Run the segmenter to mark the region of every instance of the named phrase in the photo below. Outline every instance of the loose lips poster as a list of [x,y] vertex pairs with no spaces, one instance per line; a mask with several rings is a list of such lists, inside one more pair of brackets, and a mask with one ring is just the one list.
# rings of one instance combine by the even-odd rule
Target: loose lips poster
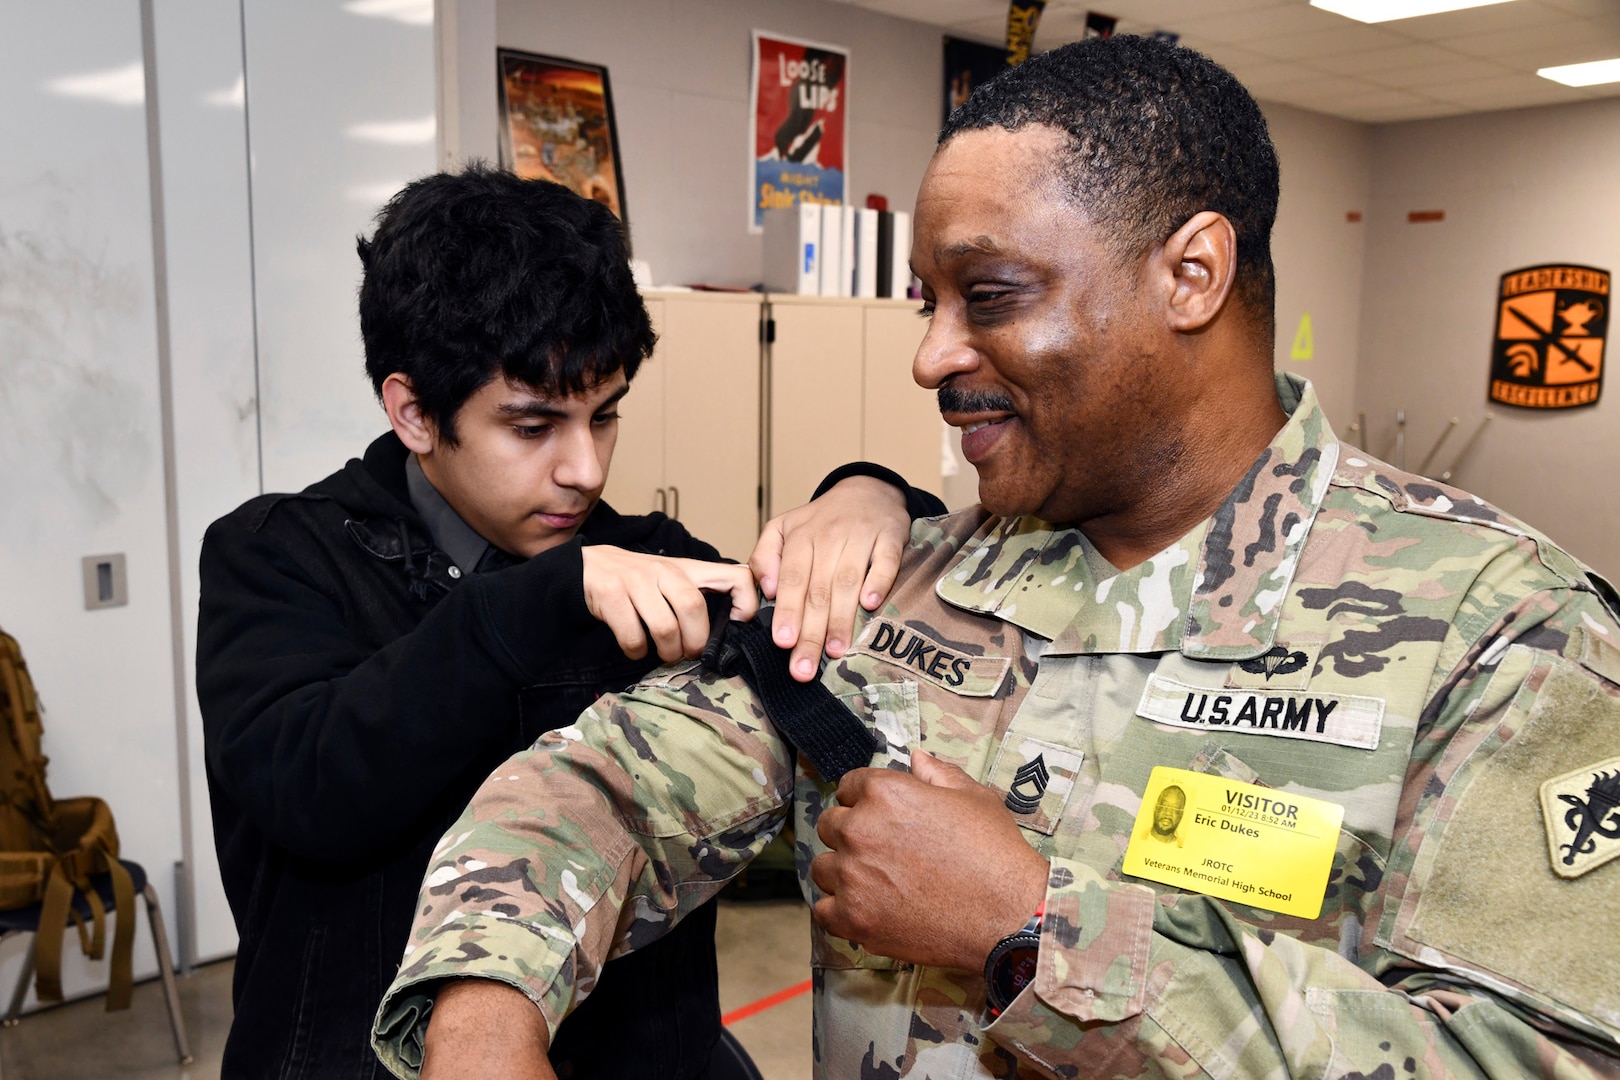
[[761,232],[764,210],[809,202],[838,205],[844,202],[847,153],[848,51],[837,47],[796,40],[755,30],[753,37],[753,72],[751,96],[750,232]]

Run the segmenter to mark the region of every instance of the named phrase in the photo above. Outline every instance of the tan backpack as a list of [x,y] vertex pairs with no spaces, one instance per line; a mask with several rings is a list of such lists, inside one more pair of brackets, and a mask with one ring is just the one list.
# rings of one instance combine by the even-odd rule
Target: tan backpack
[[[36,994],[40,1001],[62,1001],[61,957],[66,924],[70,917],[77,928],[82,949],[93,960],[105,955],[106,910],[90,879],[91,874],[109,874],[113,888],[115,915],[107,1010],[128,1009],[132,986],[132,949],[135,923],[133,881],[118,859],[119,845],[112,813],[106,803],[95,797],[55,800],[44,779],[48,759],[41,753],[42,724],[38,699],[17,641],[0,629],[0,911],[41,904],[35,950]],[[92,914],[89,927],[72,903],[75,893],[83,893]]]

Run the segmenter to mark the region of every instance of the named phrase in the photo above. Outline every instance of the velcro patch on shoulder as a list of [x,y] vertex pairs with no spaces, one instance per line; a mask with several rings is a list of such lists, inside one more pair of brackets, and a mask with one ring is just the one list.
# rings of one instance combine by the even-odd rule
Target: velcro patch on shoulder
[[1608,636],[1609,630],[1587,617],[1586,621],[1591,625],[1582,628],[1579,654],[1577,660],[1583,666],[1612,684],[1620,687],[1620,649]]
[[1336,744],[1372,751],[1378,748],[1385,705],[1384,699],[1343,694],[1212,688],[1191,686],[1155,673],[1149,678],[1137,711],[1139,716],[1161,723],[1187,728],[1262,735]]
[[849,653],[866,655],[901,668],[911,676],[931,682],[958,696],[990,697],[995,695],[1004,681],[1011,664],[1011,658],[968,654],[955,647],[945,645],[914,627],[882,617],[872,619],[862,630]]
[[1576,878],[1620,856],[1620,757],[1614,757],[1545,781],[1539,790],[1553,872],[1564,878]]

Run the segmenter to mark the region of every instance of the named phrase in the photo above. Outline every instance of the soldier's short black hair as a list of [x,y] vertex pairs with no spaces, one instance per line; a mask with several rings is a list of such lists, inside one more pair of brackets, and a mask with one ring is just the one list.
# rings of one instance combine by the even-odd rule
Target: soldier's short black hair
[[1270,245],[1279,192],[1278,162],[1264,116],[1250,94],[1232,74],[1198,52],[1153,39],[1124,35],[1073,43],[1041,54],[981,85],[947,120],[938,139],[941,146],[960,132],[997,127],[1012,131],[1043,124],[1068,134],[1067,151],[1057,168],[1089,218],[1116,233],[1116,251],[1132,257],[1163,241],[1197,212],[1211,209],[1229,218],[1237,235],[1238,263],[1234,294],[1272,333],[1275,290]]
[[529,180],[476,163],[461,172],[431,175],[408,184],[380,210],[374,237],[357,241],[363,273],[358,302],[367,371],[379,395],[385,378],[396,371],[409,377],[423,410],[451,446],[456,444],[454,416],[469,397],[500,374],[556,397],[583,392],[620,369],[631,379],[657,340],[632,276],[623,226],[608,208],[552,182]]

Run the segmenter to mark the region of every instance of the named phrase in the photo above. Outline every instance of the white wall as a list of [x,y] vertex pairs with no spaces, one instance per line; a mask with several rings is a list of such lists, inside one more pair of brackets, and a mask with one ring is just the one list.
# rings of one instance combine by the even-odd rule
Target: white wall
[[497,44],[607,66],[617,115],[632,239],[636,256],[650,262],[657,283],[751,285],[760,279],[762,238],[746,231],[750,52],[753,27],[849,49],[849,148],[846,201],[861,206],[870,192],[887,195],[891,209],[910,210],[940,124],[943,30],[826,0],[624,0],[591,4],[555,0],[458,0],[465,28],[456,61],[459,68],[458,156],[496,157],[495,58],[482,26],[493,3]]
[[[1415,466],[1452,415],[1462,423],[1437,460],[1445,464],[1488,411],[1495,417],[1452,480],[1533,524],[1608,576],[1620,575],[1620,503],[1606,478],[1620,474],[1620,403],[1612,373],[1601,402],[1587,409],[1541,412],[1489,405],[1486,398],[1499,275],[1524,266],[1565,261],[1620,271],[1620,100],[1603,101],[1383,126],[1373,130],[1373,170],[1358,396],[1374,434],[1373,453],[1388,454],[1396,409],[1407,410],[1410,466]],[[1408,211],[1444,209],[1443,222],[1408,224]],[[1611,321],[1610,356],[1618,340]]]
[[[141,29],[137,3],[72,2],[0,5],[0,279],[0,623],[21,641],[44,704],[49,781],[57,796],[98,795],[111,804],[125,856],[146,866],[176,931],[172,868],[182,855],[168,563]],[[86,612],[81,587],[81,555],[127,554],[129,605]],[[105,986],[107,964],[84,961],[72,933],[63,952],[63,986],[70,996]],[[12,986],[27,946],[19,940],[0,951],[0,986]],[[156,973],[150,942],[141,926],[135,945],[136,975]]]
[[[1310,378],[1337,434],[1346,438],[1355,410],[1366,229],[1365,215],[1360,223],[1347,222],[1347,212],[1365,212],[1369,199],[1372,130],[1365,125],[1268,103],[1264,108],[1281,167],[1279,211],[1273,238],[1273,258],[1276,271],[1276,367]],[[1292,359],[1291,350],[1303,316],[1310,315],[1314,354],[1310,359]]]
[[416,8],[426,21],[360,15],[364,11],[410,12],[408,5],[272,0],[246,0],[245,15],[248,120],[254,167],[252,191],[264,480],[266,491],[295,491],[339,468],[387,426],[365,373],[356,310],[360,265],[354,248],[357,235],[370,232],[376,209],[410,180],[436,170],[433,5],[426,0]]
[[[51,786],[61,795],[96,793],[112,803],[126,856],[145,864],[161,894],[175,945],[202,959],[234,952],[236,940],[213,854],[198,711],[191,691],[199,542],[208,523],[259,491],[296,489],[339,467],[385,427],[364,372],[354,303],[359,268],[353,245],[384,198],[435,166],[433,3],[151,0],[155,94],[147,96],[140,0],[74,0],[68,3],[0,5],[0,411],[0,609],[0,623],[22,640],[46,704]],[[128,555],[130,605],[94,613],[82,610],[79,556],[113,552]],[[105,984],[105,963],[87,964],[68,949],[63,982],[70,996]],[[173,867],[189,858],[195,902],[183,927]],[[136,946],[136,976],[156,972],[144,928]],[[0,986],[16,973],[21,945],[0,952]],[[164,426],[163,372],[167,371],[173,419]],[[172,485],[165,487],[165,438],[172,440]],[[152,175],[162,177],[154,213]],[[167,349],[158,315],[167,309]]]
[[189,787],[189,851],[195,921],[174,944],[192,959],[207,959],[235,952],[236,934],[219,879],[209,812],[201,722],[195,696],[194,662],[198,588],[197,565],[201,536],[210,522],[260,491],[250,232],[248,228],[247,138],[244,126],[240,8],[204,0],[162,0],[154,5],[154,48],[158,89],[154,110],[161,135],[168,312],[173,395],[177,531],[175,541],[181,598],[181,654],[185,676],[185,774]]

